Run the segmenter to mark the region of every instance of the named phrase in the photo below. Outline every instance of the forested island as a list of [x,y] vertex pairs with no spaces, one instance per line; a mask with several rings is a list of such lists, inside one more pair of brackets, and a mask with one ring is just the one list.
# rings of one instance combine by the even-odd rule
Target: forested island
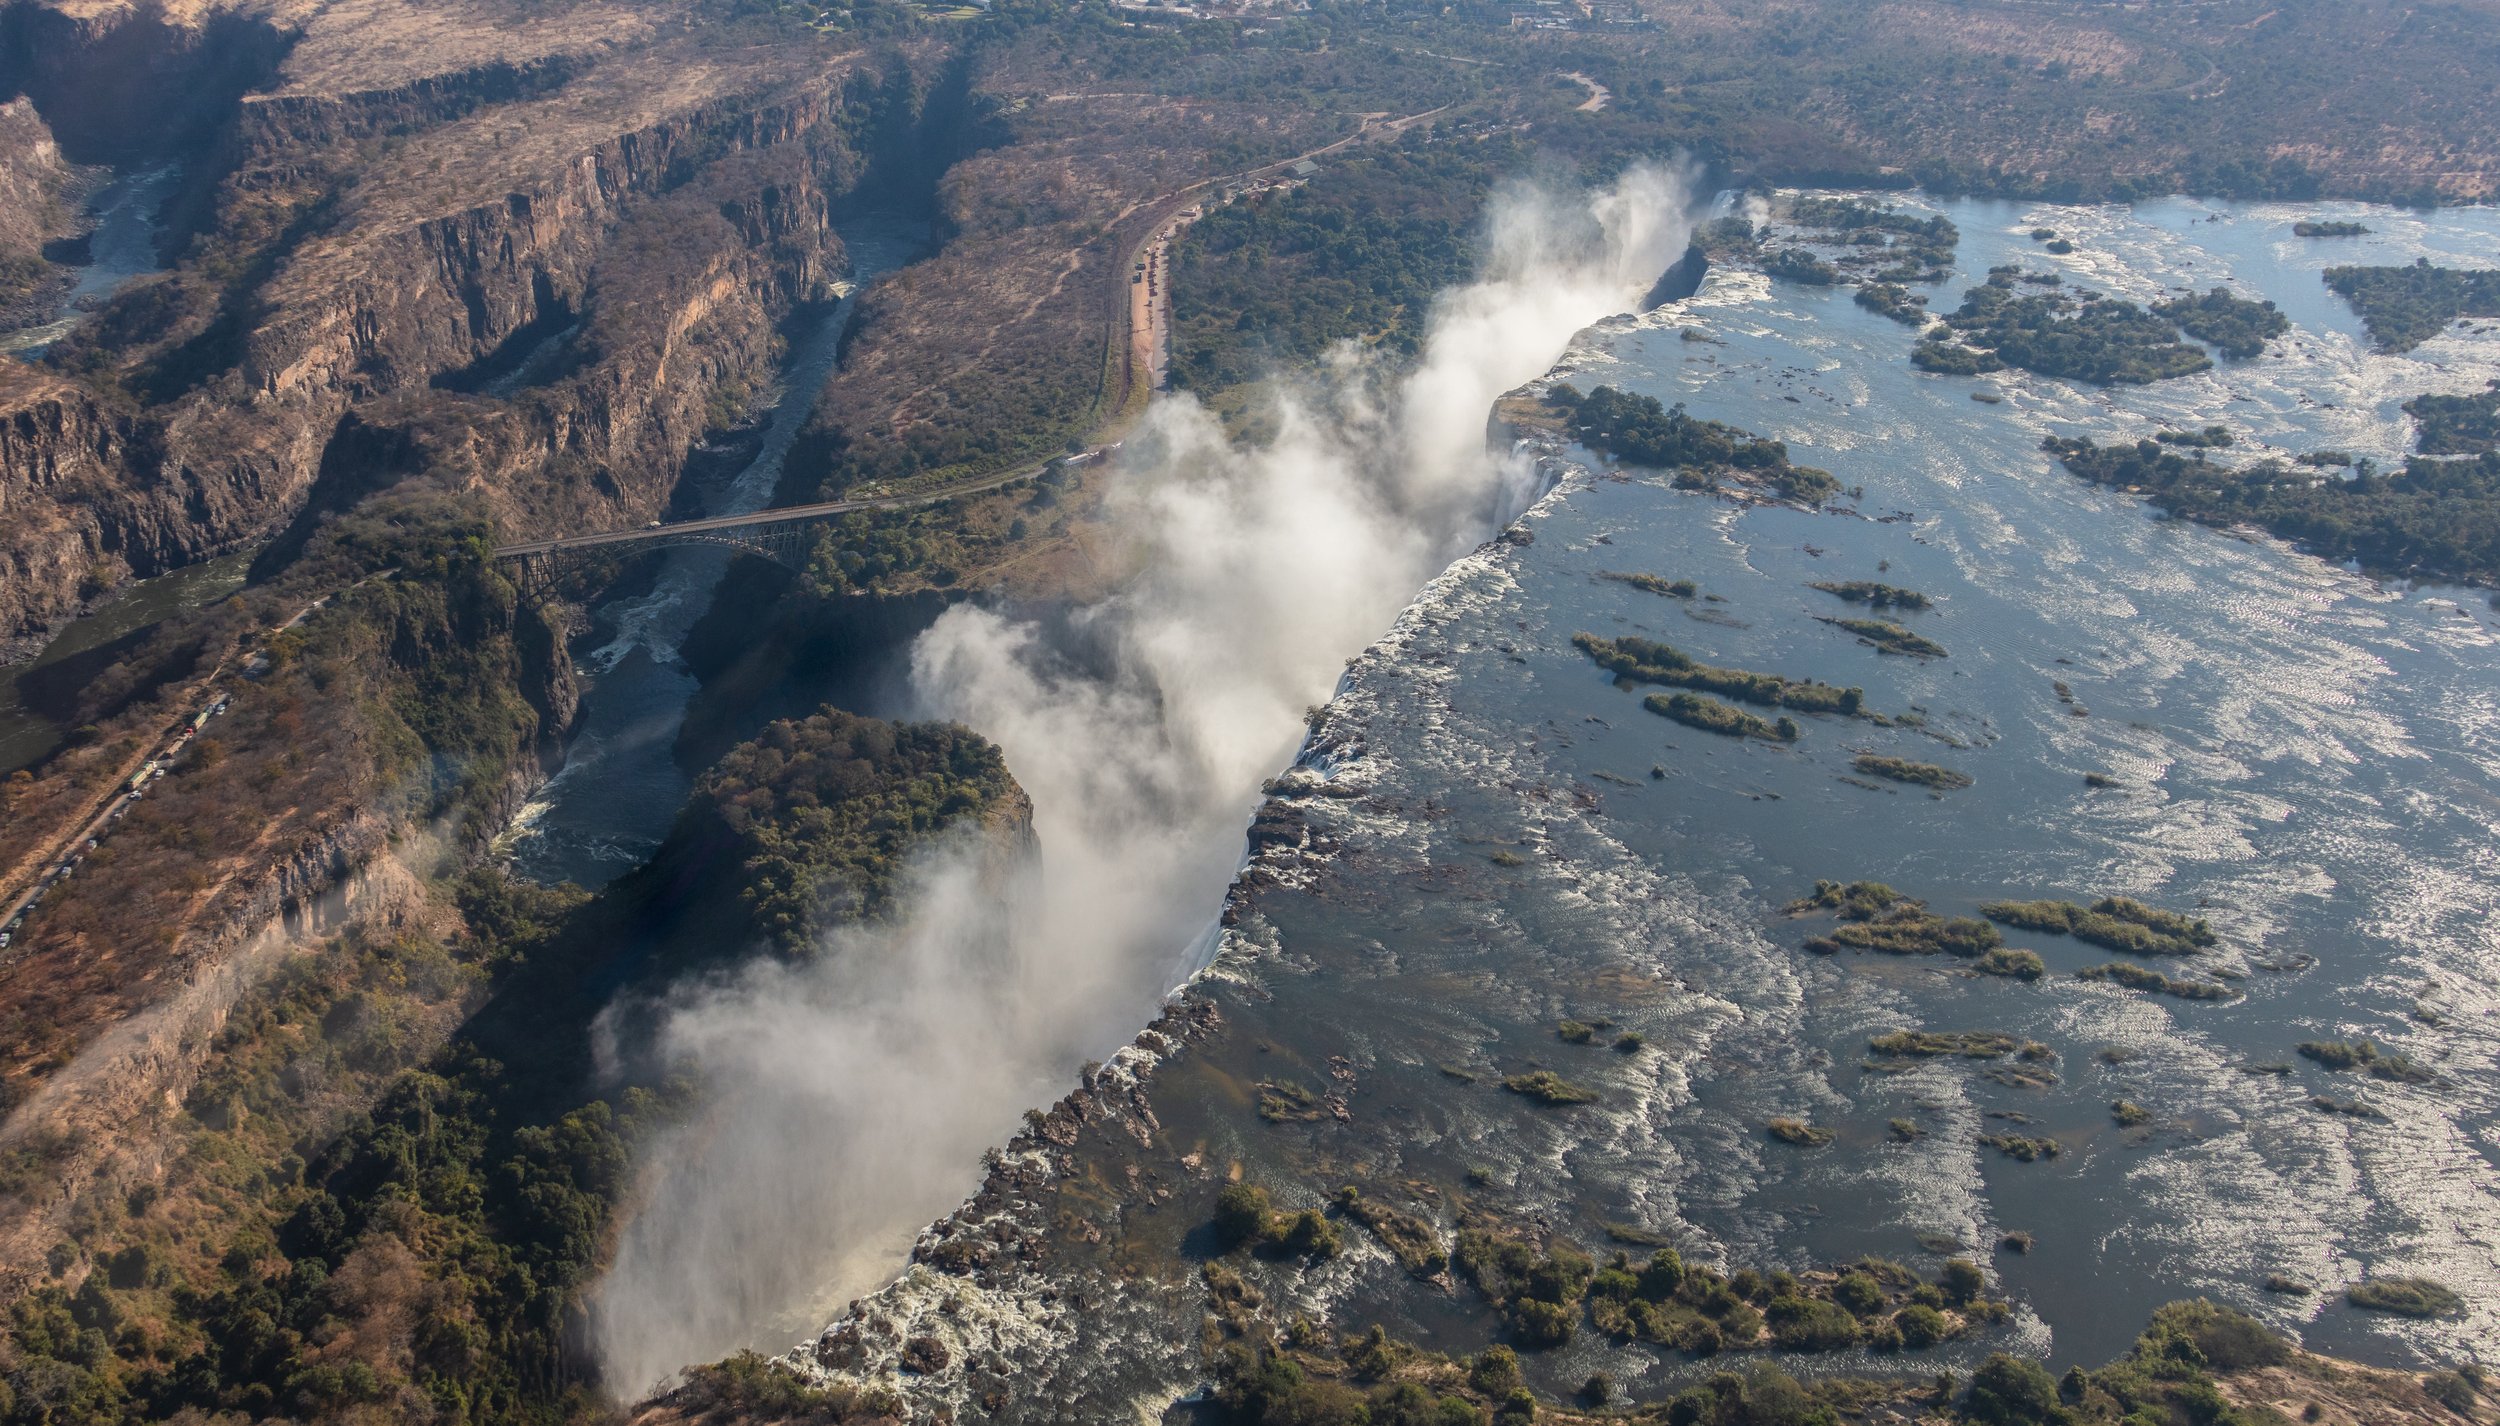
[[2261,355],[2267,342],[2290,331],[2290,321],[2272,302],[2244,299],[2218,286],[2201,295],[2191,295],[2157,304],[2150,310],[2177,323],[2188,335],[2217,348],[2227,356],[2243,360]]
[[2425,257],[2408,266],[2377,267],[2341,266],[2327,269],[2322,276],[2327,286],[2351,304],[2382,352],[2407,352],[2438,335],[2459,318],[2500,318],[2500,269],[2459,269],[2434,266]]
[[1669,409],[1655,398],[1600,385],[1584,396],[1567,383],[1551,387],[1545,397],[1575,439],[1607,456],[1642,466],[1675,473],[1679,488],[1714,489],[1722,479],[1762,487],[1790,499],[1816,505],[1841,492],[1841,483],[1827,471],[1791,463],[1785,444],[1721,422],[1690,417],[1680,403]]
[[2488,451],[2471,459],[2410,458],[2392,475],[2365,469],[2347,477],[2269,459],[2238,469],[2181,454],[2154,441],[2102,446],[2087,439],[2050,437],[2042,445],[2070,471],[2099,485],[2140,489],[2155,506],[2218,527],[2245,523],[2297,542],[2324,558],[2356,561],[2374,575],[2500,581],[2500,455]]
[[2500,384],[2483,392],[2456,396],[2427,394],[2410,399],[2400,408],[2416,421],[2416,448],[2422,455],[2479,456],[2500,449]]
[[[2008,365],[2097,384],[2146,384],[2209,369],[2213,362],[2201,348],[2182,340],[2178,320],[2161,309],[2149,312],[2131,302],[2088,292],[2070,295],[2053,278],[2038,283],[2015,268],[1993,268],[1986,282],[1967,291],[1960,307],[1942,319],[1954,340],[1924,339],[1913,352],[1913,361],[1923,369],[1955,375],[1985,374]],[[2254,326],[2226,295],[2210,321],[2239,339]],[[2192,306],[2200,321],[2209,320],[2204,306]]]
[[1864,692],[1856,687],[1842,688],[1810,680],[1794,680],[1773,674],[1709,666],[1670,645],[1636,636],[1624,636],[1609,640],[1586,632],[1574,635],[1573,644],[1624,683],[1660,684],[1709,692],[1766,707],[1856,716],[1864,712]]

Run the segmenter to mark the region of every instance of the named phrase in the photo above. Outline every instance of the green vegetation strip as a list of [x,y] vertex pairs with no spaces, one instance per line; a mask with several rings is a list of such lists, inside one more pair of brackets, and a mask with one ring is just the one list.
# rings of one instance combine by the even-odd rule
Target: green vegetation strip
[[2058,1157],[2062,1151],[2062,1145],[2054,1138],[2042,1136],[2028,1136],[2012,1134],[1981,1135],[1979,1142],[1996,1149],[2010,1158],[2026,1163]]
[[1968,775],[1940,766],[1873,754],[1860,754],[1854,758],[1852,766],[1861,773],[1938,790],[1962,789],[1973,785],[1973,779]]
[[2070,901],[2053,900],[1988,902],[1979,909],[1991,921],[2031,930],[2061,934],[2133,954],[2191,955],[2218,943],[2206,921],[2145,905],[2128,898],[2106,897],[2086,907]]
[[1925,904],[1881,883],[1820,881],[1812,894],[1784,908],[1789,915],[1804,915],[1824,911],[1834,912],[1842,922],[1827,936],[1810,938],[1803,948],[1818,954],[1834,954],[1844,948],[1900,955],[1950,954],[1966,958],[1980,958],[2001,945],[2001,934],[1986,921],[1965,917],[1943,918],[1927,912]]
[[1841,628],[1853,634],[1862,642],[1877,649],[1880,653],[1923,658],[1940,658],[1948,656],[1948,651],[1941,645],[1890,621],[1871,619],[1846,619],[1817,616],[1818,621]]
[[2046,971],[2045,961],[2035,952],[2027,949],[1997,948],[1986,952],[1975,961],[1974,968],[1982,973],[2001,977],[2031,981],[2041,980]]
[[2220,1001],[2238,998],[2240,991],[2220,983],[2170,977],[2156,970],[2124,962],[2111,962],[2076,971],[2078,979],[2109,982],[2135,989],[2191,1000]]
[[1864,603],[1876,608],[1890,607],[1922,611],[1931,607],[1931,600],[1921,592],[1877,582],[1858,580],[1841,582],[1825,581],[1813,582],[1808,586],[1851,602]]
[[1698,584],[1690,579],[1669,580],[1653,574],[1612,572],[1600,572],[1601,578],[1626,584],[1653,594],[1678,598],[1694,598],[1699,592]]
[[2365,1072],[2372,1077],[2392,1082],[2418,1084],[2435,1082],[2437,1075],[2404,1055],[2386,1052],[2369,1039],[2355,1041],[2305,1042],[2296,1047],[2301,1055],[2331,1070]]
[[1943,1032],[1905,1029],[1871,1037],[1868,1047],[1879,1055],[1896,1058],[1933,1058],[1956,1057],[1980,1059],[2000,1058],[2015,1053],[2022,1043],[2005,1032],[1985,1031]]
[[1671,695],[1648,694],[1642,705],[1650,711],[1688,726],[1726,736],[1755,738],[1783,742],[1793,741],[1800,736],[1801,728],[1791,719],[1783,716],[1773,723],[1717,700],[1690,693],[1678,693]]
[[2464,1302],[2453,1290],[2434,1280],[2418,1277],[2385,1277],[2368,1279],[2347,1288],[2346,1299],[2353,1307],[2422,1319],[2459,1314],[2464,1310]]
[[1816,505],[1842,492],[1841,482],[1828,472],[1790,462],[1785,444],[1720,422],[1690,417],[1681,404],[1669,409],[1652,396],[1623,393],[1603,385],[1584,396],[1566,383],[1551,388],[1545,399],[1562,415],[1570,435],[1591,449],[1635,465],[1676,473],[1678,488],[1715,489],[1722,479],[1766,487],[1785,498]]
[[1606,639],[1587,632],[1574,635],[1572,644],[1621,680],[1693,689],[1767,707],[1813,712],[1863,715],[1863,691],[1857,687],[1841,688],[1811,680],[1794,680],[1778,675],[1745,670],[1719,668],[1703,664],[1671,645],[1634,636]]

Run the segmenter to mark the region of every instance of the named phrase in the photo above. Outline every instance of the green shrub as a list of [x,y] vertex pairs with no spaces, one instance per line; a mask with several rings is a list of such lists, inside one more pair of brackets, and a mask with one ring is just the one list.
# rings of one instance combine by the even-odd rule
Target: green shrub
[[1305,1210],[1294,1215],[1285,1223],[1279,1242],[1280,1249],[1289,1256],[1306,1259],[1332,1260],[1343,1252],[1343,1244],[1334,1224],[1316,1210]]
[[1270,1198],[1265,1189],[1245,1182],[1236,1182],[1228,1185],[1218,1196],[1212,1227],[1218,1241],[1227,1249],[1262,1243],[1270,1237],[1275,1216]]
[[1497,1345],[1488,1348],[1474,1359],[1468,1369],[1468,1381],[1472,1389],[1485,1396],[1500,1399],[1525,1385],[1515,1351],[1506,1346]]
[[2442,1283],[2424,1277],[2387,1277],[2369,1279],[2349,1286],[2345,1299],[2356,1308],[2424,1319],[2454,1314],[2463,1311],[2464,1301]]
[[1845,1273],[1836,1280],[1831,1289],[1831,1300],[1845,1309],[1860,1316],[1872,1315],[1884,1306],[1885,1297],[1881,1286],[1872,1275],[1862,1270]]
[[1945,1340],[1950,1333],[1950,1322],[1941,1312],[1926,1304],[1910,1303],[1892,1315],[1891,1324],[1902,1346],[1911,1349],[1922,1349]]
[[1799,1297],[1776,1297],[1764,1312],[1775,1341],[1786,1349],[1806,1351],[1833,1351],[1858,1344],[1862,1331],[1857,1317],[1836,1303]]
[[1599,1097],[1598,1092],[1563,1079],[1550,1070],[1538,1070],[1505,1077],[1503,1084],[1505,1089],[1545,1105],[1566,1106],[1595,1102]]
[[2235,1372],[2278,1365],[2291,1361],[2291,1345],[2255,1318],[2202,1299],[2170,1303],[2157,1310],[2147,1334],[2173,1333],[2192,1341],[2208,1365],[2219,1372]]
[[2036,1426],[2059,1418],[2057,1383],[2040,1363],[1999,1352],[1991,1354],[1975,1373],[1963,1404],[1964,1417],[1983,1426]]
[[2031,981],[2040,979],[2046,972],[2045,962],[2036,952],[2026,949],[2000,948],[1988,950],[1974,964],[1975,969],[1985,974]]
[[1978,1265],[1967,1259],[1955,1258],[1947,1261],[1940,1272],[1936,1284],[1951,1304],[1960,1305],[1973,1300],[1985,1288],[1985,1275]]

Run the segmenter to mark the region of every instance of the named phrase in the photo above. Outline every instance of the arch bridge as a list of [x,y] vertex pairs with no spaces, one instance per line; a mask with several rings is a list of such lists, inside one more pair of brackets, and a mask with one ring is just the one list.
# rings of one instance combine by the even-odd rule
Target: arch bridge
[[563,558],[598,552],[632,553],[661,548],[715,548],[765,559],[795,571],[803,569],[819,527],[840,515],[892,502],[868,500],[835,502],[646,526],[642,528],[508,544],[492,550],[494,559],[514,566],[524,588],[543,587]]

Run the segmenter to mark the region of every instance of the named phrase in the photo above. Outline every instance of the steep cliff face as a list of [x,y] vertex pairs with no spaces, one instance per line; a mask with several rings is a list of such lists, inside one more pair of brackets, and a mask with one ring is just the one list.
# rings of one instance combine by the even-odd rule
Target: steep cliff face
[[[269,93],[238,98],[196,155],[185,192],[205,197],[174,270],[128,291],[55,351],[49,375],[0,369],[0,421],[13,433],[0,491],[22,516],[0,531],[0,634],[24,640],[98,590],[261,540],[419,473],[483,497],[513,535],[639,521],[661,510],[691,445],[769,378],[781,321],[844,270],[830,215],[922,121],[936,59],[904,52],[871,66],[859,52],[803,42],[737,51],[682,36],[504,56],[430,14],[424,34],[456,67],[376,61],[311,21]],[[20,68],[94,62],[138,41],[89,35],[54,58],[19,53]],[[125,16],[142,36],[163,26]]]
[[0,103],[0,313],[44,283],[48,270],[44,257],[46,245],[68,233],[70,216],[61,197],[72,174],[49,130],[30,101],[20,98]]
[[378,815],[350,817],[240,887],[213,926],[203,928],[190,957],[153,1002],[109,1028],[0,1122],[0,1148],[45,1155],[52,1193],[0,1216],[0,1298],[12,1297],[39,1276],[44,1252],[61,1239],[69,1203],[98,1181],[142,1182],[161,1174],[158,1141],[209,1060],[236,1001],[268,977],[288,955],[352,928],[385,935],[413,924],[426,913],[421,875],[388,853],[388,826]]
[[272,75],[296,32],[288,17],[271,8],[218,8],[181,4],[100,3],[61,5],[21,0],[0,7],[0,92],[29,97],[73,161],[84,163],[134,164],[171,158],[230,115],[240,96]]
[[[465,557],[426,576],[364,582],[293,628],[263,679],[228,681],[231,706],[79,870],[50,895],[0,963],[0,1153],[42,1172],[0,1185],[0,1301],[34,1277],[69,1205],[92,1188],[143,1181],[161,1172],[163,1147],[204,1067],[215,1063],[228,1014],[291,957],[351,928],[386,939],[402,932],[446,935],[444,896],[427,882],[509,817],[543,775],[543,757],[572,716],[579,694],[564,646],[563,612],[531,604],[490,570]],[[370,706],[350,717],[317,702],[326,689],[364,689]],[[412,541],[402,557],[422,564],[456,543],[445,539],[432,550]],[[68,756],[120,762],[109,739]],[[461,989],[449,981],[432,994],[448,1008]],[[149,728],[164,725],[163,709],[135,715]]]

